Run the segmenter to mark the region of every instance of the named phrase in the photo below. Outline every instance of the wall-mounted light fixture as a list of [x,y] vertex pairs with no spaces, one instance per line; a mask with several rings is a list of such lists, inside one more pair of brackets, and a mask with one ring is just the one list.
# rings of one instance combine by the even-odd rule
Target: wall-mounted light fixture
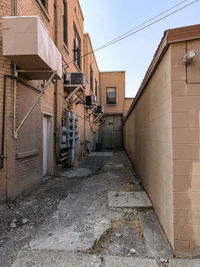
[[191,50],[184,56],[184,60],[185,64],[191,64],[193,61],[196,55],[197,54],[195,50]]

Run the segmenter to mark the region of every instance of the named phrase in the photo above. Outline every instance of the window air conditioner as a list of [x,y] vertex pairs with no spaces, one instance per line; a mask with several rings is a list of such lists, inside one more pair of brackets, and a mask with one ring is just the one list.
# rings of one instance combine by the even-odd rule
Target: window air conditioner
[[86,87],[86,81],[85,74],[83,73],[65,73],[64,76],[64,84],[67,85],[74,85]]
[[92,107],[96,105],[96,103],[97,99],[95,95],[88,95],[90,96],[86,96],[86,107]]
[[104,108],[101,106],[97,106],[95,112],[93,113],[99,114],[104,113]]

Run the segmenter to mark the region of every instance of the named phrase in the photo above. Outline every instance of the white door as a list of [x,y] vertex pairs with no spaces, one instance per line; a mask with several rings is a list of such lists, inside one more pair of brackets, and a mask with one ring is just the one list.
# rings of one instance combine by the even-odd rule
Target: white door
[[43,176],[47,175],[48,167],[48,117],[45,117],[44,115],[43,120]]

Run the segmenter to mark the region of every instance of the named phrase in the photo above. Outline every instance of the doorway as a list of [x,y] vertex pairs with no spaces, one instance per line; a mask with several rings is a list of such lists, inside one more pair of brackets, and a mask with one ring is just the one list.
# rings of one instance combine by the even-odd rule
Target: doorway
[[101,134],[101,138],[102,148],[105,149],[113,149],[122,147],[122,118],[123,118],[121,114],[117,114],[113,115],[106,115],[104,124],[103,124],[100,129]]
[[45,177],[49,176],[53,174],[53,137],[52,120],[52,116],[48,114],[44,113],[43,118],[43,177]]

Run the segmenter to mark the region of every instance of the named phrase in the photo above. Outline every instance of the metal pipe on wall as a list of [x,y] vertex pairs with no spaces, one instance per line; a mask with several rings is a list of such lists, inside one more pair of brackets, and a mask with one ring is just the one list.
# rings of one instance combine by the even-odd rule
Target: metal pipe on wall
[[1,144],[1,163],[0,168],[2,169],[4,166],[4,161],[5,155],[4,155],[5,139],[5,124],[6,108],[6,88],[7,82],[6,84],[7,78],[12,78],[12,76],[4,75],[3,96],[3,101],[2,118],[2,133],[1,137],[2,135]]
[[[16,94],[17,82],[17,68],[16,64],[14,64],[13,69],[13,76],[14,80],[13,85],[13,114],[14,112],[13,121],[13,133],[15,139],[16,137],[15,133],[16,125],[16,96],[17,92]],[[14,16],[17,16],[17,12],[18,0],[14,0]]]

